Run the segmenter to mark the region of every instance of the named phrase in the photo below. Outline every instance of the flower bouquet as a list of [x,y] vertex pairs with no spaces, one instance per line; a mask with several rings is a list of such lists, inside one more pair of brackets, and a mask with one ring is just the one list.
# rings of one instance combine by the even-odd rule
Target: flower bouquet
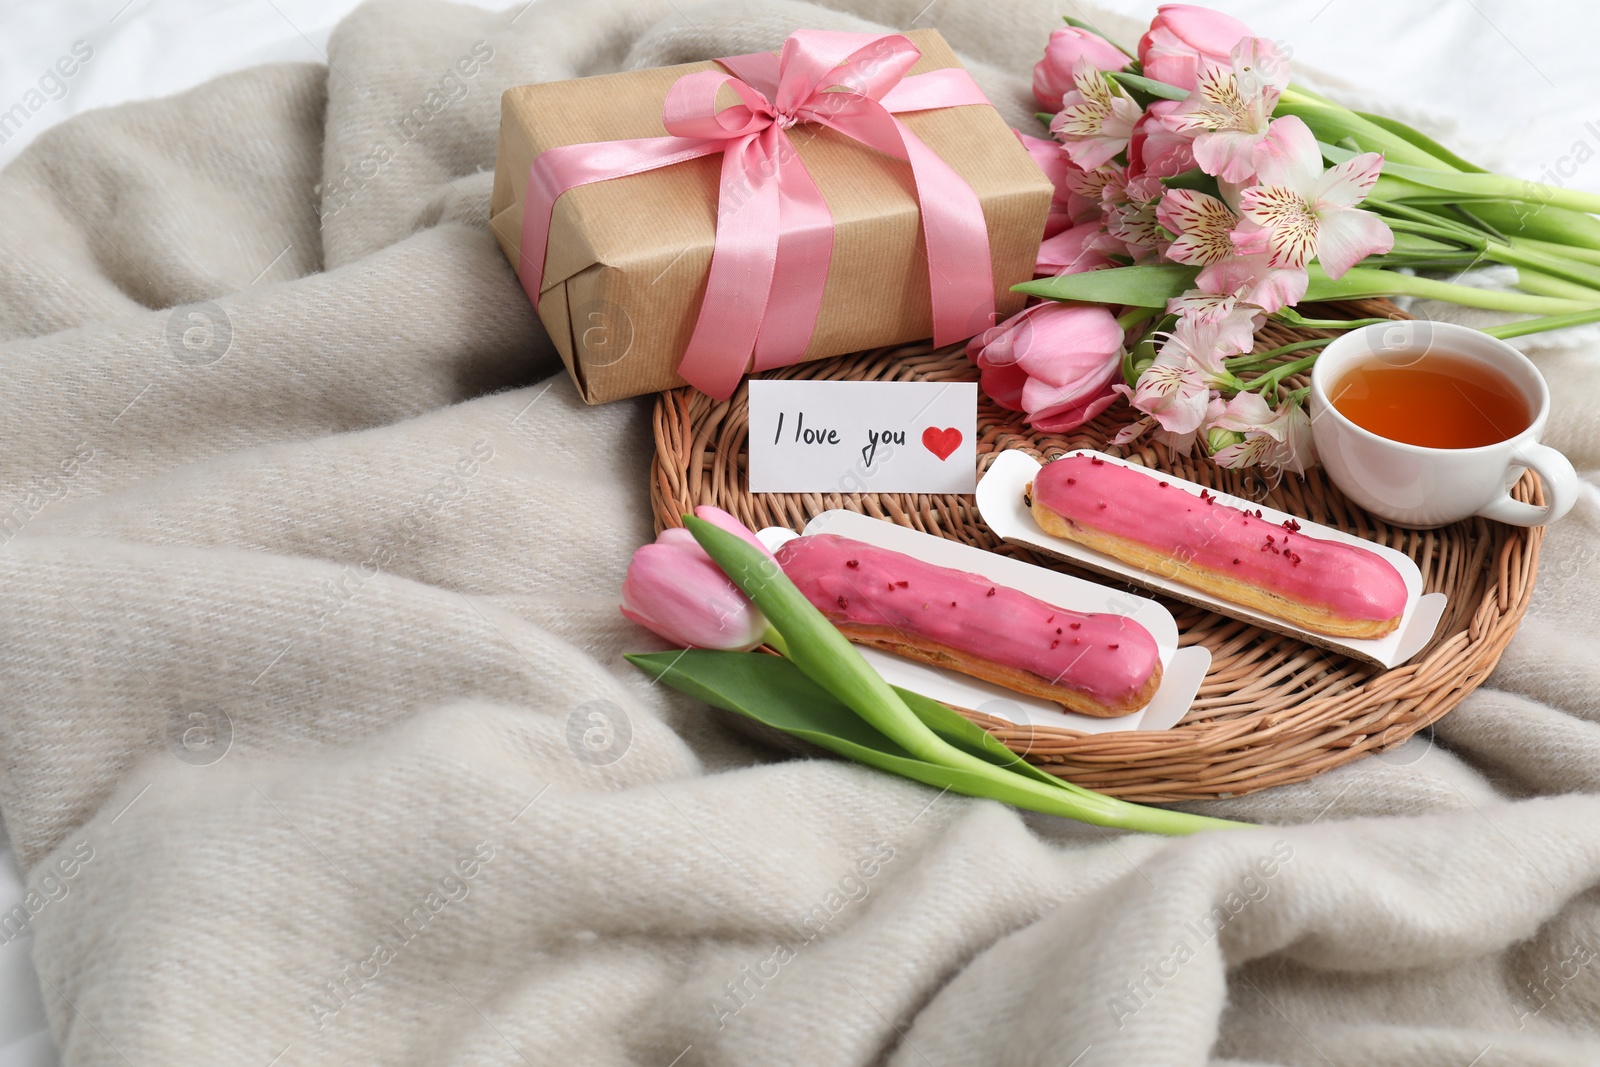
[[[1139,414],[1111,442],[1122,445],[1146,433],[1184,456],[1200,441],[1218,465],[1303,472],[1316,461],[1304,405],[1304,378],[1327,339],[1314,339],[1254,353],[1254,332],[1270,318],[1289,326],[1336,331],[1376,321],[1305,319],[1293,309],[1302,302],[1412,296],[1526,316],[1486,331],[1503,338],[1600,320],[1600,218],[1600,196],[1487,173],[1403,122],[1349,109],[1291,82],[1286,51],[1228,16],[1196,6],[1164,4],[1132,53],[1075,19],[1054,32],[1034,72],[1033,89],[1053,140],[1018,134],[1057,188],[1034,280],[1016,288],[1046,300],[975,337],[968,346],[986,394],[1042,431],[1065,432],[1097,416],[1123,396]],[[1515,292],[1478,288],[1429,275],[1490,264],[1510,265],[1518,272]]]

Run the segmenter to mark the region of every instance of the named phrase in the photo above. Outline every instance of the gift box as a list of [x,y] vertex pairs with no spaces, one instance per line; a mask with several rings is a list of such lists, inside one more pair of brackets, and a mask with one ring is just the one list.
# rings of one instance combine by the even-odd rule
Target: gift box
[[1023,307],[1009,286],[1030,279],[1053,188],[935,30],[884,36],[798,31],[780,52],[518,87],[505,91],[490,222],[586,402],[599,403],[693,383],[713,395],[727,396],[754,359],[755,370],[933,337],[941,343],[962,340]]

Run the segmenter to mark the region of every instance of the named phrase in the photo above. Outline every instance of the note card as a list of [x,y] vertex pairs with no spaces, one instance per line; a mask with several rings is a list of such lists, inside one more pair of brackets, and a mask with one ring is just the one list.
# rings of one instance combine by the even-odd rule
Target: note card
[[768,379],[749,381],[749,479],[751,492],[882,493],[973,494],[976,486],[976,383],[869,382]]

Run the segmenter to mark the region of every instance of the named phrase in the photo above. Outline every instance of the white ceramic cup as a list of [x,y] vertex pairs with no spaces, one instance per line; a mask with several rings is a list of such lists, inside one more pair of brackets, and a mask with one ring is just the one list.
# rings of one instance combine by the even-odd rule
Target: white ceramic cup
[[[1414,528],[1437,527],[1475,515],[1517,526],[1545,525],[1564,516],[1576,501],[1580,483],[1568,458],[1539,441],[1550,411],[1549,391],[1543,377],[1529,359],[1506,342],[1465,326],[1422,320],[1399,320],[1353,329],[1329,344],[1313,366],[1309,404],[1313,438],[1322,464],[1330,479],[1350,500],[1394,524]],[[1474,448],[1433,448],[1391,440],[1360,427],[1339,412],[1331,399],[1343,376],[1355,364],[1376,358],[1398,365],[1413,363],[1432,350],[1487,364],[1517,386],[1534,415],[1531,425],[1502,441]],[[1514,500],[1508,493],[1527,468],[1535,471],[1543,484],[1544,507]]]

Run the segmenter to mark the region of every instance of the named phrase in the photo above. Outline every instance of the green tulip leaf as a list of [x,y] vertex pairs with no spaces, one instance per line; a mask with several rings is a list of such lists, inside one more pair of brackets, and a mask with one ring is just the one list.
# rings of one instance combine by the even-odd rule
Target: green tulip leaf
[[1363,112],[1354,112],[1357,116],[1404,139],[1424,152],[1465,172],[1486,173],[1485,169],[1469,162],[1441,144],[1407,124],[1385,116]]
[[1189,91],[1140,75],[1123,72],[1108,72],[1107,77],[1128,89],[1133,90],[1148,97],[1158,99],[1183,100],[1190,95]]
[[1156,265],[1139,265],[1099,270],[1030,281],[1012,286],[1013,291],[1057,300],[1165,309],[1168,301],[1193,287],[1199,267],[1174,264]]
[[1148,832],[1182,834],[1208,829],[1239,828],[1244,824],[1141,806],[1083,789],[1027,764],[980,728],[939,703],[903,690],[898,691],[939,735],[983,763],[968,767],[919,758],[873,727],[788,660],[767,654],[691,650],[627,655],[629,661],[664,684],[703,701],[803,739],[840,756],[929,785],[976,797],[999,800],[1017,807],[1101,825]]
[[1063,780],[1026,761],[981,727],[941,702],[911,691],[896,687],[903,700],[922,721],[948,742],[990,762],[1052,785],[1064,785]]

